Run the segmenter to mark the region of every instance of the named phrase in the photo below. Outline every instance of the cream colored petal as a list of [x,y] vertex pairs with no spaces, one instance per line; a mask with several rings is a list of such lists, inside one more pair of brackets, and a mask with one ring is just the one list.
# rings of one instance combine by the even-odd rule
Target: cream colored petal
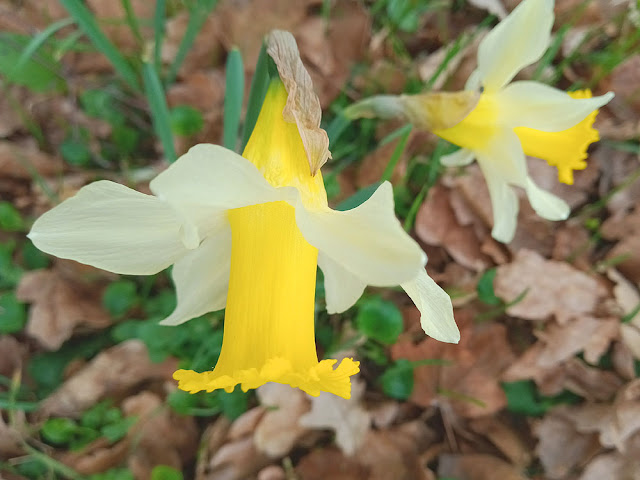
[[73,197],[63,202],[37,219],[28,236],[40,250],[58,257],[70,259],[116,273],[142,275],[157,273],[170,265],[188,251],[182,240],[183,232],[182,222],[168,204],[155,197],[141,193],[111,181],[98,181],[84,187]]
[[529,178],[527,178],[526,189],[529,201],[538,215],[548,220],[555,221],[567,219],[570,213],[570,207],[564,200],[548,192],[543,190],[539,187]]
[[190,252],[176,263],[173,268],[172,275],[177,295],[177,306],[171,315],[159,323],[163,325],[178,325],[209,312],[225,308],[229,282],[231,249],[231,232],[228,222],[226,226],[221,228],[203,241],[199,248]]
[[496,95],[501,123],[513,127],[527,127],[548,132],[563,131],[575,125],[587,117],[590,113],[606,104],[613,98],[614,94],[610,92],[601,96],[583,99],[575,99],[566,93],[562,91],[537,82],[529,81],[513,82]]
[[447,167],[456,167],[469,165],[475,158],[475,154],[473,151],[465,149],[460,149],[455,152],[444,156],[440,160],[441,164]]
[[166,170],[156,177],[150,184],[151,191],[159,197],[163,198],[194,223],[202,230],[207,231],[216,227],[205,224],[209,210],[214,214],[224,210],[273,201],[282,199],[283,194],[269,184],[258,169],[249,161],[234,152],[216,145],[200,144],[193,147]]
[[360,278],[346,270],[324,253],[319,253],[318,260],[318,265],[322,271],[324,276],[324,282],[327,310],[328,314],[341,313],[352,307],[362,294],[367,285]]
[[478,69],[482,84],[487,92],[495,92],[511,81],[514,76],[524,67],[533,63],[540,59],[550,43],[550,35],[554,20],[553,6],[555,0],[524,0],[481,41],[478,52]]
[[458,343],[460,339],[460,332],[455,322],[451,300],[448,294],[431,279],[423,268],[420,273],[412,280],[401,285],[417,307],[421,314],[421,325],[426,334],[439,341],[451,343]]
[[503,131],[496,139],[487,152],[478,152],[477,159],[486,180],[490,195],[492,205],[494,225],[492,231],[493,238],[506,244],[512,240],[516,230],[519,201],[511,185],[525,187],[527,178],[525,159],[521,146],[515,134],[509,131]]
[[479,90],[482,86],[482,73],[477,69],[472,72],[467,81],[465,85],[465,90],[469,91],[470,90],[475,91]]
[[296,220],[298,227],[307,241],[345,269],[368,284],[378,286],[386,286],[397,285],[414,277],[426,261],[424,254],[416,242],[405,232],[395,216],[392,188],[390,182],[384,182],[366,202],[356,208],[346,211],[334,211],[329,209],[318,211],[307,211],[300,205],[296,207]]

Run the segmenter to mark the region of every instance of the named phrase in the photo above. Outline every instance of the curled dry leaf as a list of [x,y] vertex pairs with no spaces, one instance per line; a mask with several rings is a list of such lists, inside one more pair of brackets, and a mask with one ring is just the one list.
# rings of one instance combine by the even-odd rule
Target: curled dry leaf
[[370,428],[371,420],[370,415],[362,406],[360,400],[365,388],[364,382],[352,380],[352,389],[351,398],[347,400],[322,391],[319,396],[311,398],[311,411],[301,416],[299,422],[303,427],[321,429],[328,428],[334,430],[336,434],[336,443],[345,454],[350,455],[354,454],[363,441],[366,434]]
[[594,278],[563,262],[547,260],[534,251],[523,249],[517,253],[512,263],[498,267],[494,285],[496,294],[506,302],[512,302],[526,291],[524,299],[506,309],[510,315],[530,320],[547,320],[551,315],[555,315],[561,325],[571,318],[591,313],[606,294],[606,289]]
[[587,316],[569,319],[566,324],[560,325],[553,323],[536,335],[542,340],[545,346],[539,357],[538,366],[542,368],[549,368],[569,359],[579,352],[584,352],[586,361],[591,364],[596,364],[602,355],[607,351],[611,342],[619,337],[620,324],[618,318],[598,318]]
[[345,456],[341,451],[336,448],[313,449],[308,455],[301,459],[295,470],[299,477],[305,480],[369,480],[369,473],[367,468],[358,463],[356,458]]
[[26,333],[37,340],[43,347],[49,350],[56,350],[79,328],[99,329],[107,327],[111,322],[109,315],[102,307],[100,303],[100,292],[63,276],[56,270],[39,270],[24,274],[21,279],[16,292],[17,296],[20,300],[32,303],[26,328]]
[[152,478],[151,472],[156,465],[168,465],[180,471],[185,463],[190,460],[195,453],[197,447],[198,433],[194,418],[190,416],[184,416],[174,413],[165,405],[160,397],[148,391],[144,391],[134,396],[125,399],[122,405],[123,411],[127,417],[136,417],[137,421],[130,429],[127,436],[136,447],[128,458],[129,467],[137,479],[143,479]]
[[607,448],[615,448],[621,452],[625,452],[627,440],[640,432],[640,378],[630,382],[622,389],[617,394],[613,404],[601,403],[593,403],[576,408],[569,413],[570,418],[574,421],[578,430],[584,432],[599,432],[600,443]]
[[312,81],[300,58],[299,52],[294,37],[288,32],[276,30],[269,34],[266,41],[267,51],[277,66],[279,75],[288,93],[287,101],[283,113],[284,120],[296,124],[302,140],[310,167],[310,173],[313,177],[331,156],[328,148],[329,142],[327,134],[320,126],[322,112],[319,100],[313,89]]
[[438,472],[439,477],[454,478],[468,480],[526,480],[516,467],[501,459],[490,455],[480,454],[469,454],[463,455],[445,454],[440,457]]
[[636,480],[640,479],[640,461],[637,456],[624,455],[614,452],[600,455],[595,458],[588,464],[579,480],[601,480],[606,478]]
[[368,431],[361,446],[354,457],[360,464],[368,469],[368,480],[424,480],[428,478],[419,456],[426,446],[434,440],[435,435],[421,420],[416,420],[391,429],[380,431]]
[[534,433],[538,439],[538,443],[536,447],[536,453],[544,468],[546,474],[550,480],[562,479],[577,466],[582,464],[596,453],[601,448],[595,434],[585,434],[577,431],[575,424],[568,415],[568,408],[563,406],[551,411],[534,425]]
[[63,170],[63,164],[61,159],[58,159],[42,152],[38,149],[34,141],[19,142],[0,140],[0,178],[8,178],[30,180],[32,177],[31,171],[35,170],[41,175],[46,177],[60,174]]
[[11,378],[16,371],[21,369],[27,353],[27,346],[20,343],[15,337],[7,335],[2,335],[0,338],[0,375]]
[[510,426],[506,423],[495,417],[482,417],[470,421],[470,427],[472,430],[488,439],[491,443],[497,447],[500,451],[514,466],[522,468],[526,467],[531,461],[531,453],[523,441],[521,436]]
[[322,107],[326,109],[342,90],[352,71],[353,65],[365,57],[371,34],[371,19],[367,9],[363,6],[362,2],[351,0],[340,0],[332,2],[330,15],[327,19],[320,16],[309,16],[292,31],[297,39],[302,58],[307,65]]
[[436,246],[442,246],[453,258],[459,264],[477,272],[485,270],[489,264],[489,258],[481,251],[479,242],[474,228],[470,224],[465,225],[460,223],[451,205],[450,191],[444,187],[437,185],[430,189],[427,198],[420,208],[416,217],[415,228],[417,236],[426,243]]
[[474,418],[492,414],[506,406],[506,397],[499,383],[500,377],[507,367],[513,362],[514,356],[506,338],[506,328],[500,324],[485,324],[473,325],[470,312],[463,310],[456,310],[456,317],[461,333],[461,341],[458,345],[446,344],[428,338],[417,344],[408,336],[402,336],[396,344],[391,347],[391,354],[395,360],[403,358],[413,361],[428,359],[441,360],[450,364],[419,366],[414,369],[414,389],[409,399],[419,405],[427,407],[437,403],[449,403],[459,416]]
[[40,406],[40,413],[47,416],[64,416],[75,417],[98,401],[108,396],[115,396],[122,393],[143,382],[154,379],[171,380],[173,371],[178,367],[175,359],[169,359],[161,363],[152,363],[149,358],[148,352],[144,343],[136,339],[131,339],[103,351],[78,371],[59,388],[42,402]]
[[307,431],[298,421],[309,409],[309,402],[304,393],[298,389],[292,390],[290,386],[276,383],[267,383],[257,389],[257,394],[261,404],[266,410],[255,427],[254,434],[254,442],[258,450],[273,458],[284,456],[291,450],[297,439]]
[[248,477],[252,477],[272,461],[267,455],[258,450],[254,441],[254,432],[265,413],[265,407],[255,407],[242,415],[231,424],[222,417],[206,432],[206,452],[198,463],[198,469],[197,480],[243,480]]

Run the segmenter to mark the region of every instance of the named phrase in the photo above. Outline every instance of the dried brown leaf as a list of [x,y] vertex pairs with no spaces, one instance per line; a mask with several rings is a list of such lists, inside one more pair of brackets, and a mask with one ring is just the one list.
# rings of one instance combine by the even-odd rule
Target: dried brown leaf
[[198,431],[193,417],[180,415],[173,412],[165,405],[160,397],[148,391],[144,391],[125,400],[122,405],[123,411],[127,417],[135,416],[138,420],[128,433],[128,437],[135,443],[135,449],[128,458],[129,467],[137,479],[144,479],[151,478],[151,472],[156,465],[167,465],[181,471],[185,463],[195,456],[198,440]]
[[571,411],[568,415],[575,423],[578,430],[584,432],[598,432],[601,445],[610,448],[614,448],[623,453],[626,449],[625,444],[629,438],[640,432],[640,378],[632,381],[619,391],[613,404],[601,403],[586,404]]
[[42,152],[38,149],[34,141],[17,142],[0,140],[0,178],[25,179],[31,179],[32,174],[30,170],[34,170],[43,176],[51,176],[60,174],[63,170],[63,164],[61,159],[58,159]]
[[47,416],[51,415],[76,417],[98,401],[108,396],[116,396],[145,381],[156,379],[171,380],[173,371],[177,368],[177,362],[173,359],[169,359],[161,363],[151,363],[146,346],[140,340],[131,339],[103,351],[77,372],[52,394],[43,401],[40,406],[40,413]]
[[588,316],[569,319],[563,326],[553,323],[536,335],[544,342],[545,346],[539,357],[537,365],[542,368],[550,368],[572,357],[578,353],[584,351],[586,361],[592,364],[596,364],[600,358],[608,349],[611,342],[618,338],[620,324],[617,318],[596,318]]
[[351,398],[347,400],[329,393],[321,392],[319,396],[311,398],[311,411],[303,415],[299,421],[300,425],[309,428],[323,429],[327,428],[336,431],[336,443],[346,455],[352,455],[362,443],[366,434],[370,430],[371,420],[370,414],[362,406],[360,400],[365,388],[365,384],[357,380],[352,380],[352,389]]
[[336,448],[325,448],[323,449],[314,449],[307,455],[301,459],[295,470],[299,477],[305,480],[369,480],[369,474],[368,469],[358,463],[356,459],[344,455],[341,451]]
[[551,411],[534,425],[534,432],[539,441],[536,448],[536,452],[545,470],[546,475],[552,480],[564,478],[575,467],[584,463],[597,452],[600,447],[596,436],[592,434],[586,434],[578,432],[574,423],[568,416],[566,407],[560,407]]
[[288,385],[273,383],[268,383],[258,388],[257,393],[261,405],[267,409],[255,427],[253,439],[258,450],[273,458],[284,456],[291,450],[297,439],[308,430],[299,424],[300,419],[309,409],[309,402],[304,393],[298,389],[293,389]]
[[104,328],[111,324],[111,319],[100,303],[100,292],[90,286],[84,285],[65,277],[56,270],[39,270],[23,274],[15,294],[20,300],[32,303],[26,328],[26,333],[37,340],[43,347],[49,350],[57,350],[78,328],[97,329]]
[[624,456],[616,452],[598,455],[588,464],[579,480],[600,480],[608,478],[620,480],[640,480],[640,459],[629,456]]
[[464,225],[459,222],[451,204],[450,191],[444,187],[437,185],[430,189],[428,197],[421,206],[416,217],[415,228],[417,236],[423,241],[431,245],[444,247],[457,263],[476,272],[485,270],[489,264],[488,257],[480,250],[480,243],[474,229],[471,225]]
[[547,320],[551,315],[555,315],[561,325],[569,319],[593,312],[601,299],[607,294],[606,290],[597,280],[566,263],[546,260],[536,252],[525,249],[518,252],[512,263],[498,267],[494,285],[496,294],[507,302],[512,302],[520,295],[527,292],[521,301],[509,307],[507,311],[510,315],[531,320]]
[[526,467],[531,461],[531,453],[523,441],[521,436],[510,426],[506,423],[494,417],[481,417],[470,422],[470,428],[474,431],[486,437],[491,443],[497,447],[500,451],[514,466],[522,468]]
[[366,435],[363,443],[355,456],[360,464],[368,468],[369,473],[368,480],[386,480],[392,478],[396,480],[426,480],[426,474],[421,464],[419,455],[423,447],[432,441],[434,434],[421,421],[417,420],[392,429],[380,431],[369,431]]
[[516,467],[494,456],[482,454],[469,454],[463,455],[445,454],[440,457],[438,469],[438,475],[442,477],[455,478],[459,480],[526,480]]
[[444,344],[428,338],[417,344],[409,337],[401,337],[396,344],[390,347],[393,359],[405,358],[411,361],[430,359],[440,359],[452,363],[447,365],[420,366],[414,369],[414,387],[410,400],[424,407],[439,403],[449,403],[459,416],[474,418],[497,412],[506,405],[506,398],[499,382],[501,374],[513,362],[513,354],[506,338],[506,328],[499,324],[472,325],[471,315],[468,311],[456,310],[456,319],[461,332],[461,341],[458,345]]
[[16,371],[21,370],[24,360],[26,359],[27,349],[26,345],[21,344],[15,337],[7,335],[2,335],[0,338],[0,375],[11,378]]

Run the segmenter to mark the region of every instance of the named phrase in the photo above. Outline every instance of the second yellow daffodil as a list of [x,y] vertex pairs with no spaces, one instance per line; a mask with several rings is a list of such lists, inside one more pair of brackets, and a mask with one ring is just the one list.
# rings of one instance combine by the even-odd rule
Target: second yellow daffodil
[[[554,0],[524,0],[481,41],[478,53],[478,66],[467,81],[466,91],[458,94],[433,94],[410,96],[382,96],[369,98],[348,110],[349,116],[402,116],[418,126],[424,126],[439,136],[460,147],[458,151],[442,158],[442,163],[448,166],[464,166],[477,159],[488,185],[494,216],[493,237],[502,242],[510,242],[515,234],[519,204],[513,187],[524,188],[532,206],[539,215],[550,220],[567,219],[570,207],[561,199],[539,188],[527,174],[525,154],[541,158],[558,168],[560,182],[573,183],[573,170],[585,168],[586,150],[590,143],[598,140],[598,133],[592,126],[597,110],[611,100],[613,93],[591,98],[589,91],[567,93],[535,81],[511,81],[520,70],[540,59],[550,43],[551,30],[554,20]],[[439,107],[427,109],[425,105]]]

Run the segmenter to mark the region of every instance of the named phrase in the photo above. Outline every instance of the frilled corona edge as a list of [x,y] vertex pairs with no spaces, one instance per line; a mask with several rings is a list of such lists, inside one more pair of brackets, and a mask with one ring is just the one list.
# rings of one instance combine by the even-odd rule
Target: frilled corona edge
[[291,362],[283,358],[272,358],[260,369],[254,368],[236,371],[231,375],[220,375],[212,371],[199,373],[191,370],[177,370],[172,377],[179,382],[179,389],[194,393],[204,390],[208,392],[218,389],[224,389],[228,392],[232,392],[236,385],[240,384],[243,391],[256,388],[268,382],[283,383],[302,390],[313,396],[318,396],[321,391],[329,392],[346,399],[350,399],[351,393],[350,377],[359,372],[359,362],[349,358],[344,358],[338,366],[334,369],[337,359],[323,360],[306,370],[299,370],[294,367]]

